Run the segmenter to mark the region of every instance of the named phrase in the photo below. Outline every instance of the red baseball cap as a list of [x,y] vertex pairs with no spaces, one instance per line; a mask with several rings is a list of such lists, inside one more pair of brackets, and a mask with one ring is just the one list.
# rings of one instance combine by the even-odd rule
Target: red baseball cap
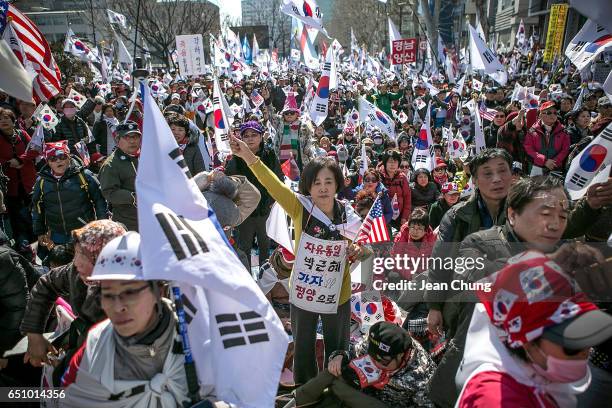
[[551,101],[546,101],[548,102],[544,102],[539,108],[539,112],[552,108],[556,108],[556,106],[555,102]]

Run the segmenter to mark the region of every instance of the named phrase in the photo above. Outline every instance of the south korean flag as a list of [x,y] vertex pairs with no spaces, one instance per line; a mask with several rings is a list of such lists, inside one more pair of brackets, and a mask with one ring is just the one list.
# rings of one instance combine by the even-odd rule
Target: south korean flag
[[572,161],[568,172],[565,179],[565,185],[570,194],[570,199],[575,200],[581,198],[586,192],[590,185],[606,181],[610,175],[610,169],[612,165],[612,122],[576,157]]

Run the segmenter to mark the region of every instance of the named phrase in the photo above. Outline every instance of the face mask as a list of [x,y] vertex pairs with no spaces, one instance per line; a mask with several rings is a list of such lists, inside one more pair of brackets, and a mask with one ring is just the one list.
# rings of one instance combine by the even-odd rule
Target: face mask
[[546,364],[547,368],[545,371],[542,367],[535,363],[531,364],[535,372],[541,376],[552,382],[559,383],[571,383],[580,380],[586,376],[588,371],[588,360],[570,360],[560,359],[543,353],[538,346],[538,351],[544,356],[546,357]]
[[66,118],[71,118],[75,116],[77,111],[77,109],[75,108],[64,108],[63,110],[64,116],[68,117]]

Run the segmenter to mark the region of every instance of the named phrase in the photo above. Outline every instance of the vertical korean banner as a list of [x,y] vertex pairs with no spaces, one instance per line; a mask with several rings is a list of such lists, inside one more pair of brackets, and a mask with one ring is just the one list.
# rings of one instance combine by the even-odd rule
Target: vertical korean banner
[[180,74],[183,76],[188,76],[201,75],[205,74],[204,69],[205,60],[204,59],[204,54],[203,39],[201,34],[195,34],[193,35],[182,35],[176,36],[176,47]]
[[563,38],[568,10],[568,4],[553,4],[551,8],[548,26],[543,62],[548,63],[552,63],[556,54],[560,54],[563,43]]

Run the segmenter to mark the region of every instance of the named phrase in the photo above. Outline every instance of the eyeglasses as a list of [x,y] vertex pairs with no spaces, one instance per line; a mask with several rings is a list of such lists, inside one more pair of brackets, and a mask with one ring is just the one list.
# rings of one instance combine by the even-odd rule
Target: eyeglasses
[[68,156],[64,155],[60,155],[56,156],[52,156],[47,158],[47,162],[54,162],[66,160]]
[[544,115],[557,115],[557,112],[555,111],[545,111],[540,114]]
[[108,303],[114,302],[118,299],[122,305],[130,305],[135,304],[138,300],[140,294],[144,289],[151,288],[149,284],[136,289],[129,289],[122,292],[116,295],[108,294],[101,294],[101,300]]
[[261,135],[257,133],[247,133],[245,132],[241,137],[242,140],[251,139],[259,138]]
[[374,183],[378,182],[379,181],[375,178],[365,178],[364,180],[365,182]]

